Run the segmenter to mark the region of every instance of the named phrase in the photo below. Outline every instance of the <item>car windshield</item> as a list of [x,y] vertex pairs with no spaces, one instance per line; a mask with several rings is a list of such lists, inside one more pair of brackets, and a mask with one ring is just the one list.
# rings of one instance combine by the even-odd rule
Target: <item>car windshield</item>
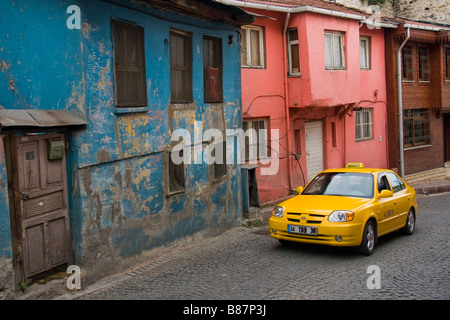
[[371,198],[373,197],[374,185],[373,175],[369,173],[339,172],[326,172],[318,175],[310,182],[302,193],[304,195],[319,195],[342,196],[352,197]]

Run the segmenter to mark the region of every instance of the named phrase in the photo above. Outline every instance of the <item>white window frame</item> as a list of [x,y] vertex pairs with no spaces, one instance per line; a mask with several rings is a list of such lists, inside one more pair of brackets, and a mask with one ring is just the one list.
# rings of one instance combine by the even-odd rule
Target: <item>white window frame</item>
[[[346,66],[345,61],[345,33],[341,32],[333,31],[325,31],[324,36],[324,41],[325,63],[325,70],[345,70]],[[326,43],[326,37],[330,35],[330,45],[329,52],[327,52]],[[335,56],[335,52],[339,52],[341,64],[339,65],[337,60]],[[331,58],[331,64],[327,66],[327,54],[329,54]],[[339,43],[337,45],[334,41],[336,35],[339,39]],[[338,51],[336,51],[336,46],[339,46]]]
[[[300,76],[301,72],[300,63],[300,55],[299,57],[298,66],[298,71],[293,71],[292,58],[292,47],[296,45],[300,46],[299,45],[298,33],[298,29],[294,27],[294,29],[288,29],[287,32],[288,55],[289,69],[289,75],[292,76]],[[297,40],[291,40],[290,37],[290,32],[288,31],[293,31],[295,30],[297,33]]]
[[[371,53],[370,55],[371,49],[371,41],[370,37],[366,36],[360,36],[360,58],[364,56],[365,61],[365,65],[363,65],[363,61],[361,58],[360,61],[360,68],[364,70],[370,70],[371,68]],[[364,41],[365,45],[363,46],[361,45]],[[361,51],[364,50],[364,52]]]
[[362,108],[356,112],[355,121],[355,141],[362,141],[373,140],[373,108]]
[[[252,65],[252,50],[246,50],[246,55],[242,54],[241,57],[241,67],[252,68],[265,68],[265,64],[264,33],[264,28],[259,26],[248,25],[241,27],[241,33],[245,33],[245,39],[246,41],[244,45],[242,36],[241,42],[241,46],[245,46],[246,49],[251,47],[251,36],[250,38],[251,31],[257,31],[259,35],[259,46],[258,50],[260,58],[260,63],[258,64]],[[242,47],[241,50],[245,50]]]
[[[259,131],[260,129],[264,129],[268,132],[268,118],[251,118],[243,120],[243,129],[245,134],[247,130],[251,129],[255,129],[256,135],[248,134],[248,146],[245,142],[245,157],[244,162],[252,162],[269,158],[271,153],[270,152],[270,147],[269,142],[270,142],[268,134],[266,135],[260,136]],[[265,156],[260,157],[260,153],[259,149],[261,146],[259,141],[260,137],[268,139],[261,145],[268,147],[266,151]],[[260,128],[258,125],[258,129],[254,128],[257,122],[261,122],[262,120],[264,124],[264,128]],[[250,154],[250,150],[251,150],[250,146],[253,146],[256,154]]]

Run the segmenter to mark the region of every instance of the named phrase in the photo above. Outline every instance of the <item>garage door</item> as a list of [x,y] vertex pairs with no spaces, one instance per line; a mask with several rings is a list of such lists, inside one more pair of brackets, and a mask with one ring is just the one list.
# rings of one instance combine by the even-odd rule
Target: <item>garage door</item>
[[306,149],[307,159],[306,157],[307,165],[307,178],[309,182],[317,173],[323,170],[323,136],[322,121],[314,121],[312,122],[307,122],[305,125],[306,145]]

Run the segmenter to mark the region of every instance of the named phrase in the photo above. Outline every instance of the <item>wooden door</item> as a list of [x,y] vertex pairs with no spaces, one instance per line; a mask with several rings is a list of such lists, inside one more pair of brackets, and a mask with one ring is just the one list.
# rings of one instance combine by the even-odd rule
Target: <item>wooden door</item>
[[[15,198],[19,200],[18,212],[21,223],[21,232],[23,240],[23,269],[25,280],[33,276],[61,265],[71,263],[71,246],[68,209],[66,162],[65,147],[64,134],[47,134],[43,135],[18,136],[16,141],[17,155],[17,167],[18,171],[16,175],[19,194]],[[50,149],[51,145],[60,147],[58,148]]]

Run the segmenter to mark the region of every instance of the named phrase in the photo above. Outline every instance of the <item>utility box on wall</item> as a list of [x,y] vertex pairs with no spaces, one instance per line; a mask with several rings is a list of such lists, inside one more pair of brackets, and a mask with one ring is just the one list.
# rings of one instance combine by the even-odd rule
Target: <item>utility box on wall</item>
[[47,152],[48,160],[52,160],[61,159],[63,158],[64,150],[64,141],[60,140],[47,140]]

